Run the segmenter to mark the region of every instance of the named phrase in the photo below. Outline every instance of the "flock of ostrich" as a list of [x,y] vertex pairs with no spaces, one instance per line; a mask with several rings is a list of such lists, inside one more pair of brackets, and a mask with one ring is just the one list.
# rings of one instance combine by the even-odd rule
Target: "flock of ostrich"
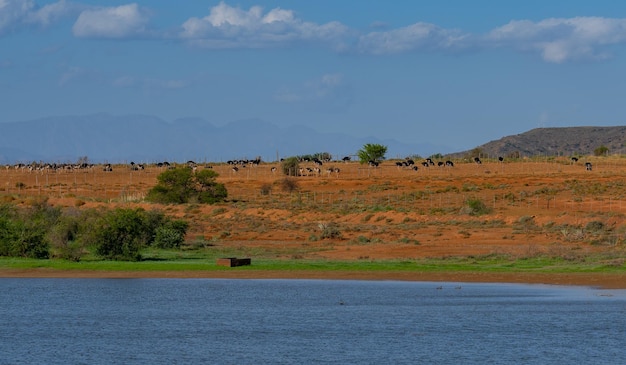
[[[141,171],[150,166],[160,169],[170,169],[179,166],[186,166],[196,170],[200,165],[192,160],[182,163],[171,163],[166,161],[149,164],[143,163],[116,164],[106,163],[101,164],[85,163],[47,163],[41,162],[6,164],[5,170],[11,169],[28,172],[61,172],[88,171],[96,169],[106,172],[113,172],[113,167],[120,168],[126,167],[132,171]],[[324,168],[324,163],[333,162],[329,159],[323,159],[305,157],[298,160],[302,163],[310,163],[311,165],[298,168],[297,176],[320,176],[324,173],[329,176],[334,175],[338,176],[341,170],[334,166]],[[452,168],[456,164],[451,160],[434,161],[431,157],[417,163],[410,156],[402,160],[391,160],[389,166],[394,166],[398,169],[406,169],[418,171],[420,165],[424,168],[439,167]],[[261,158],[243,159],[227,160],[226,164],[234,174],[247,167],[256,167],[264,163]],[[369,160],[366,165],[370,168],[379,168],[383,162],[378,160]],[[462,162],[472,162],[480,166],[483,162],[478,156],[470,160],[462,159]],[[347,163],[352,161],[351,157],[347,156],[334,162]],[[586,171],[591,171],[593,167],[590,162],[585,162],[584,167]],[[570,164],[577,164],[580,160],[576,157],[571,157]],[[270,170],[272,174],[277,174],[278,168],[273,165]],[[497,163],[505,163],[504,157],[497,157]],[[209,164],[203,164],[203,168],[214,168]]]

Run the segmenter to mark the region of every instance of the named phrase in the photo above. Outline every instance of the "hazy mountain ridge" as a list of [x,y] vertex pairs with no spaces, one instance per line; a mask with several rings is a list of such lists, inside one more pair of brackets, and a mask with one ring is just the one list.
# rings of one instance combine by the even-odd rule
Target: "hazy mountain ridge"
[[0,123],[0,163],[5,164],[9,163],[38,161],[55,162],[75,162],[79,157],[86,156],[93,162],[137,162],[180,161],[192,160],[218,162],[232,159],[261,157],[264,161],[273,161],[280,157],[327,152],[338,158],[354,154],[366,143],[379,143],[388,145],[388,158],[401,157],[418,154],[427,155],[450,148],[425,144],[407,144],[392,140],[382,140],[374,137],[358,138],[338,133],[324,133],[305,126],[294,126],[282,128],[264,120],[252,119],[235,121],[219,127],[201,118],[181,118],[170,123],[154,116],[140,115],[117,116],[103,113],[94,115],[51,117],[29,121]]
[[[518,153],[522,157],[529,157],[541,155],[555,156],[560,155],[566,156],[585,155],[592,155],[595,149],[601,146],[607,146],[610,154],[617,153],[624,153],[626,141],[626,126],[603,127],[590,126],[584,127],[536,128],[524,133],[504,137],[476,147],[481,150],[483,155],[492,156],[510,156]],[[471,150],[452,154],[458,156],[467,155]]]

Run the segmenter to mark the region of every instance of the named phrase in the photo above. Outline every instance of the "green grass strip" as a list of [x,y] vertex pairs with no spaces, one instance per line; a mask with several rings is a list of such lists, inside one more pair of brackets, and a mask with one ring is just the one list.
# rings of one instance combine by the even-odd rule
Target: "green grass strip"
[[[268,270],[289,271],[303,270],[310,271],[381,272],[484,272],[503,273],[510,272],[529,273],[626,273],[626,265],[610,261],[606,262],[600,259],[581,262],[572,262],[560,259],[539,257],[513,260],[503,257],[486,257],[484,258],[461,258],[402,260],[371,260],[347,261],[321,260],[252,258],[252,265],[239,267],[236,270],[263,271]],[[46,268],[58,270],[130,271],[220,271],[233,269],[216,265],[215,258],[188,257],[182,258],[151,258],[137,262],[90,260],[75,262],[57,259],[44,260],[16,258],[0,258],[0,269],[23,269]]]

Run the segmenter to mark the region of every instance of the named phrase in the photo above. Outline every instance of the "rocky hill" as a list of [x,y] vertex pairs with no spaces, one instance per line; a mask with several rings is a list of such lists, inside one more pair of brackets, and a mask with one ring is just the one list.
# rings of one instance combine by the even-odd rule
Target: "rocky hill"
[[465,156],[479,149],[482,155],[489,156],[511,156],[528,157],[544,155],[551,156],[557,156],[592,155],[595,149],[601,146],[607,146],[609,154],[621,154],[626,153],[626,126],[616,126],[612,127],[575,127],[553,128],[536,128],[524,133],[504,137],[479,146],[474,150],[460,152],[452,155],[457,156]]

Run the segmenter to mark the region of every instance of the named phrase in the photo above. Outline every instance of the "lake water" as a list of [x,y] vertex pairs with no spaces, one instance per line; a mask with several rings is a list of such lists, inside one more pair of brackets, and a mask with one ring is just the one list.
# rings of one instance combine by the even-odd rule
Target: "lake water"
[[0,364],[471,364],[626,364],[626,291],[537,285],[479,284],[379,281],[267,280],[179,279],[8,279],[0,279]]

